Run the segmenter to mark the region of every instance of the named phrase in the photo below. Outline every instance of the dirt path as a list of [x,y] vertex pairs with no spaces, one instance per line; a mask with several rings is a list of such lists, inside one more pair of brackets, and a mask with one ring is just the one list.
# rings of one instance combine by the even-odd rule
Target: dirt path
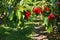
[[35,40],[48,40],[47,33],[45,30],[45,28],[40,26],[40,21],[39,23],[40,17],[39,15],[37,18],[37,22],[33,24],[37,25],[36,26],[34,29],[35,34],[33,35],[32,39]]
[[45,28],[40,26],[40,21],[39,23],[40,17],[38,15],[37,20],[36,24],[35,22],[36,27],[34,29],[35,34],[33,35],[32,39],[35,40],[60,40],[60,35],[56,27],[57,26],[53,27],[53,33],[48,34],[45,29]]

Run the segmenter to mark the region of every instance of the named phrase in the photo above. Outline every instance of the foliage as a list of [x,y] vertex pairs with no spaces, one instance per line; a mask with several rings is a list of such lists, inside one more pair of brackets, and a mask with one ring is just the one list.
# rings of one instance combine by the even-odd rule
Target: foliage
[[[56,13],[59,14],[57,12],[58,8],[55,2],[57,1],[55,0],[0,0],[0,16],[4,15],[5,16],[1,19],[4,19],[5,22],[8,20],[14,23],[11,25],[15,24],[20,28],[24,28],[25,26],[25,21],[31,21],[34,17],[35,14],[36,16],[40,15],[42,19],[41,18],[42,22],[41,20],[42,23],[41,26],[45,26],[47,31],[50,33],[51,31],[52,33],[52,27],[54,23],[55,25],[56,19]],[[55,7],[55,5],[56,5],[56,6]],[[32,19],[32,17],[33,17],[33,18]]]

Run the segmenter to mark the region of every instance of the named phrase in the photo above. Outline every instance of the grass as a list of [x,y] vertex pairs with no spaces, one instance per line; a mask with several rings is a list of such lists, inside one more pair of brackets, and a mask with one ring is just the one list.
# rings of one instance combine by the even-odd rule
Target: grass
[[[32,40],[32,38],[31,38],[34,33],[34,30],[33,30],[35,26],[34,22],[35,24],[37,22],[36,18],[31,19],[34,21],[29,21],[24,23],[26,24],[24,26],[26,27],[19,28],[14,22],[7,20],[2,24],[0,26],[0,40]],[[36,20],[36,21],[35,22],[35,20]]]
[[18,26],[16,25],[13,24],[15,23],[7,21],[6,24],[4,24],[0,25],[0,40],[32,40],[30,35],[32,34],[34,26],[34,24],[32,23],[29,24],[29,22],[26,23],[24,28],[18,28]]

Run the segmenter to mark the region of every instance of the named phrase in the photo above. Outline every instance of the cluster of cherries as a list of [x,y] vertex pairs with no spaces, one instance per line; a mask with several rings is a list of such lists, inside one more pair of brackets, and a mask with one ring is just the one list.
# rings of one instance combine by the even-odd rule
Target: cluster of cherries
[[[45,9],[45,11],[49,11],[49,8],[48,7],[44,7],[44,9],[43,11],[40,7],[35,7],[37,8],[33,8],[32,12],[38,15],[44,12]],[[55,18],[55,15],[51,13],[48,15],[48,20],[50,21]],[[28,19],[30,17],[30,13],[31,12],[27,11],[23,14],[25,14],[25,18]]]

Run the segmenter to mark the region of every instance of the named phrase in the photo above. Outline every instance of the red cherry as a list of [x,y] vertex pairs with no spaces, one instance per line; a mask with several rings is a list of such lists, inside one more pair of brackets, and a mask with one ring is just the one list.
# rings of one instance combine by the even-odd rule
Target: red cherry
[[40,9],[40,10],[37,11],[37,14],[39,14],[43,12],[44,11]]
[[56,17],[51,13],[48,17],[49,22],[50,21]]
[[44,7],[45,12],[46,11],[49,11],[49,8],[48,7]]
[[30,12],[26,11],[28,12],[25,12],[25,17],[27,20],[30,16]]
[[33,12],[37,14],[39,14],[43,12],[42,8],[41,10],[40,7],[37,7],[33,9]]
[[32,12],[37,13],[38,10],[40,10],[40,7],[37,7],[32,10],[34,11]]

